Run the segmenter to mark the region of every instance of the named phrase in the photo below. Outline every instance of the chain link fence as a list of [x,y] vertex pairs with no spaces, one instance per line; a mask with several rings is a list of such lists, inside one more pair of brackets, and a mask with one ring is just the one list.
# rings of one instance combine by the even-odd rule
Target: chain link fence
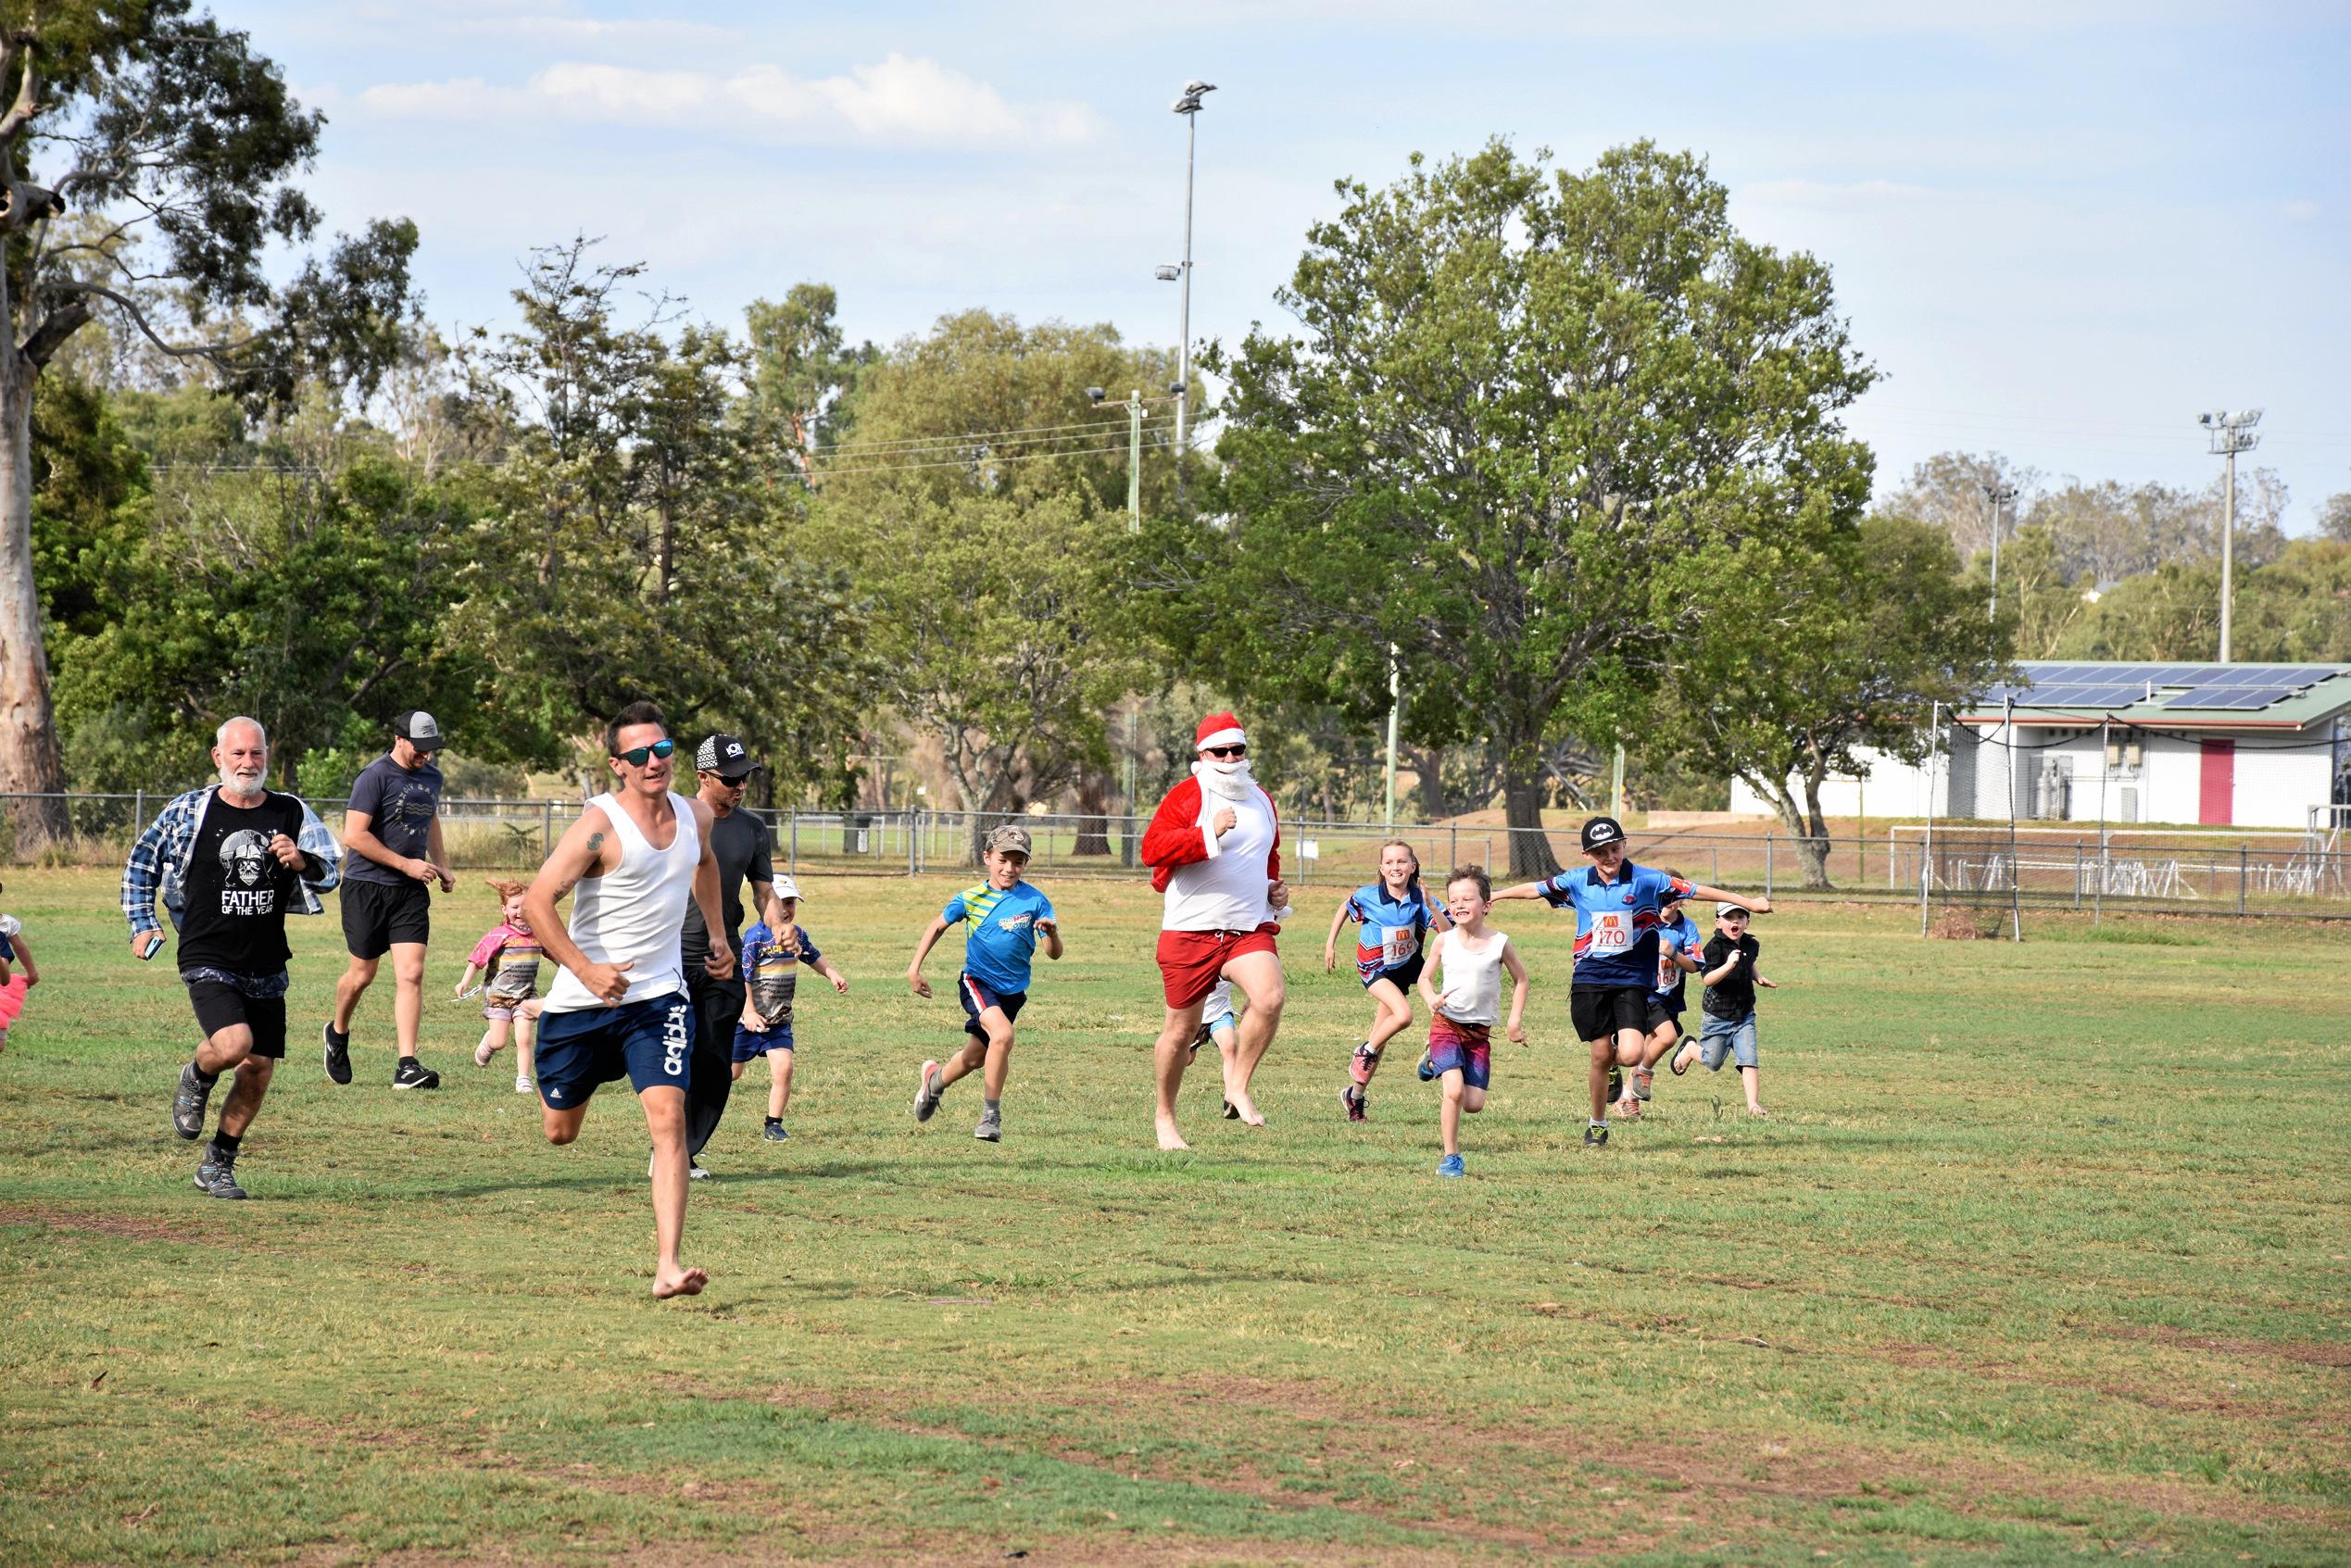
[[[2038,909],[2351,919],[2351,859],[2325,834],[2195,842],[2156,834],[2058,837],[1973,825],[1892,828],[1880,839],[1847,837],[1832,845],[1826,864],[1836,898],[1922,903],[2010,903]],[[1007,821],[1026,826],[1034,846],[1031,874],[1038,880],[1142,878],[1138,844],[1147,819],[1116,815],[784,810],[753,812],[773,827],[777,868],[791,873],[977,876],[986,833]],[[1573,827],[1518,834],[1502,826],[1284,821],[1284,872],[1294,890],[1352,888],[1376,877],[1379,846],[1392,838],[1411,845],[1432,882],[1457,864],[1482,864],[1500,884],[1521,879],[1544,849],[1559,866],[1584,865]],[[119,866],[167,793],[0,796],[0,862]],[[1630,857],[1712,886],[1779,897],[1805,892],[1799,843],[1779,831],[1720,832],[1633,829],[1628,834]],[[506,873],[535,868],[583,808],[579,801],[444,799],[442,838],[453,871]],[[19,825],[31,811],[66,825],[35,857],[19,857]],[[339,809],[321,812],[331,828],[339,825]]]

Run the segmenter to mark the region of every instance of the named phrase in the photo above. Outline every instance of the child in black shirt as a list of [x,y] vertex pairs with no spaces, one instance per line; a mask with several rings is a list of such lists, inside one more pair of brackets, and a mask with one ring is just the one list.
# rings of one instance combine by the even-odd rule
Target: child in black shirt
[[1704,1022],[1701,1036],[1686,1042],[1671,1061],[1676,1075],[1686,1073],[1693,1060],[1702,1056],[1709,1071],[1718,1071],[1727,1059],[1736,1062],[1751,1114],[1761,1118],[1767,1114],[1760,1100],[1755,1010],[1757,986],[1778,988],[1757,970],[1760,944],[1747,932],[1749,910],[1732,902],[1716,905],[1716,931],[1703,949]]

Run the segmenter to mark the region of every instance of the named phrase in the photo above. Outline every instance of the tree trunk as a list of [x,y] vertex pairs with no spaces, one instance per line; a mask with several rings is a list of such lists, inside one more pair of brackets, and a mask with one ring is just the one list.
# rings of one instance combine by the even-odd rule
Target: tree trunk
[[1820,778],[1807,773],[1804,781],[1805,820],[1795,823],[1799,834],[1797,843],[1804,886],[1807,891],[1831,891],[1832,887],[1828,870],[1830,838],[1819,800]]
[[1080,815],[1074,849],[1076,856],[1110,856],[1112,848],[1108,835],[1108,805],[1113,785],[1110,773],[1089,770],[1080,773],[1074,786],[1074,793]]
[[1509,872],[1513,878],[1540,879],[1556,874],[1562,869],[1542,829],[1541,810],[1544,789],[1540,767],[1513,759],[1506,766],[1503,783],[1504,809],[1509,841]]
[[[57,796],[64,787],[31,541],[32,487],[31,456],[33,369],[16,357],[12,344],[0,343],[0,433],[7,443],[4,461],[0,461],[0,794]],[[14,849],[20,858],[39,851],[69,831],[63,799],[26,800],[8,815],[14,825]],[[0,313],[0,331],[6,331],[6,317]]]
[[1419,798],[1422,822],[1435,822],[1453,814],[1455,808],[1447,796],[1442,777],[1444,748],[1440,746],[1423,749],[1408,749],[1405,754],[1417,777],[1416,789]]

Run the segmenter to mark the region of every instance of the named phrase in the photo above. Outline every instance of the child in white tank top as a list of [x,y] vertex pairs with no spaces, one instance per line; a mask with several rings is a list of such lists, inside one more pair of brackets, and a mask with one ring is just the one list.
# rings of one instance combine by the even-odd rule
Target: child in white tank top
[[1506,971],[1515,982],[1505,1035],[1515,1043],[1526,1044],[1523,1016],[1529,987],[1528,973],[1507,935],[1485,924],[1491,903],[1490,880],[1482,865],[1457,867],[1446,884],[1446,910],[1453,925],[1432,939],[1417,986],[1430,1010],[1429,1045],[1419,1064],[1419,1077],[1440,1082],[1440,1122],[1443,1153],[1437,1173],[1448,1178],[1465,1174],[1458,1140],[1461,1115],[1483,1110],[1490,1079],[1490,1032],[1500,1018],[1500,975]]

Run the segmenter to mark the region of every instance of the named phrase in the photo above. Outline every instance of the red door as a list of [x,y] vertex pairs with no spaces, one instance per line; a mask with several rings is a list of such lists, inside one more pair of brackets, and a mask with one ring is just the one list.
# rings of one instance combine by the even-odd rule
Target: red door
[[2212,740],[2201,741],[2201,766],[2199,822],[2205,824],[2232,825],[2233,817],[2233,781],[2234,742],[2227,739]]

